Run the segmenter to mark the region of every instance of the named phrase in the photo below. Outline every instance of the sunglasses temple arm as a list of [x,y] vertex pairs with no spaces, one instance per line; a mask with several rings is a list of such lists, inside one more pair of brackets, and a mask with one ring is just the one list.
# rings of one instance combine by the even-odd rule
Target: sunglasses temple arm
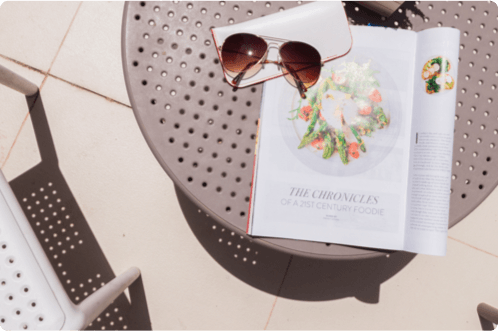
[[252,62],[248,64],[247,64],[245,68],[232,80],[232,84],[234,85],[233,89],[234,93],[238,88],[238,86],[243,77],[247,71],[248,70],[256,63]]
[[242,72],[240,72],[232,81],[233,87],[233,91],[236,91],[238,88],[238,86],[243,77],[245,73],[244,71]]
[[307,90],[307,89],[304,84],[297,76],[297,75],[294,70],[290,70],[288,69],[289,72],[293,78],[297,87],[299,92],[302,99],[306,99],[306,97],[305,93]]

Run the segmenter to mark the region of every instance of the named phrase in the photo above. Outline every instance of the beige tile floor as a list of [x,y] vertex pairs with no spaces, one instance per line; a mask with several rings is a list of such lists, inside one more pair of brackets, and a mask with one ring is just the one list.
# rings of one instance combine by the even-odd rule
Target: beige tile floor
[[[330,264],[268,252],[260,258],[259,275],[268,276],[268,292],[283,294],[278,297],[241,280],[256,269],[242,268],[229,272],[210,255],[194,235],[184,216],[192,212],[192,205],[184,202],[182,210],[173,184],[158,164],[144,141],[129,105],[121,66],[120,37],[123,2],[64,3],[35,2],[5,2],[0,7],[0,63],[26,77],[41,87],[41,92],[63,174],[115,272],[119,274],[132,265],[138,266],[142,272],[153,328],[159,329],[479,329],[475,308],[482,301],[498,307],[498,191],[494,192],[470,215],[449,232],[448,253],[444,258],[417,256],[404,268],[381,284],[377,303],[366,303],[338,290],[320,300],[309,301],[296,299],[286,293],[335,289],[334,282],[342,271],[333,269]],[[10,181],[41,161],[24,98],[17,93],[0,86],[0,167]],[[305,276],[311,273],[323,274],[318,284],[308,284]],[[371,268],[369,275],[381,272]],[[225,253],[220,247],[217,257]]]

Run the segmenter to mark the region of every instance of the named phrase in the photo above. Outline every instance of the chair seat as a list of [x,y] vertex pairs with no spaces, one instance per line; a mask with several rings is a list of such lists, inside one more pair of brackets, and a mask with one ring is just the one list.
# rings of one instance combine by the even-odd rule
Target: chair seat
[[2,193],[2,187],[0,187],[0,309],[0,326],[4,329],[61,329],[64,323],[65,316],[33,253],[16,220],[14,211],[10,208],[6,198]]

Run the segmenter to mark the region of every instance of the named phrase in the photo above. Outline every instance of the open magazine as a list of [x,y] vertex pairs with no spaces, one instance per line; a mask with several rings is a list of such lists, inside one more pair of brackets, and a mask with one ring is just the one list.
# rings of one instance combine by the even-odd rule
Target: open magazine
[[436,28],[418,32],[372,27],[352,26],[351,31],[354,43],[348,55],[323,65],[320,79],[306,94],[306,100],[300,98],[298,92],[283,77],[265,83],[260,117],[247,233],[256,236],[288,238],[405,251],[435,255],[445,255],[448,224],[450,190],[460,31],[452,28]]

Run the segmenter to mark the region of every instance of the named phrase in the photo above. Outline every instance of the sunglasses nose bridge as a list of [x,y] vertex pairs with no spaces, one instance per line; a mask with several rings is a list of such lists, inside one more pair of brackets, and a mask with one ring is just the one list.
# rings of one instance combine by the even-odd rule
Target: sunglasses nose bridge
[[[269,42],[268,44],[266,53],[264,57],[264,64],[275,64],[279,66],[279,71],[280,69],[280,58],[279,51],[280,47],[278,43],[273,42]],[[273,59],[268,59],[269,57]],[[276,60],[274,59],[276,56]]]

